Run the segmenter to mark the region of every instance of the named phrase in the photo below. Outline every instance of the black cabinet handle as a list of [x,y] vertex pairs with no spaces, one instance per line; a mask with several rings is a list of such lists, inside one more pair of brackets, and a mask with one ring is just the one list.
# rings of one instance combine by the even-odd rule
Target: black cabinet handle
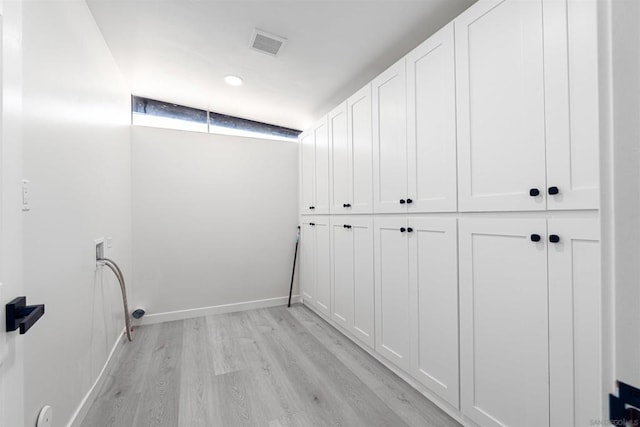
[[314,226],[317,224],[313,223],[309,223],[310,226]]
[[406,203],[409,204],[413,203],[413,200],[409,198],[407,200],[406,198]]
[[531,197],[535,197],[540,195],[540,192],[538,188],[532,188],[529,190],[529,194]]
[[6,332],[16,331],[18,328],[21,335],[26,333],[45,313],[45,304],[31,305],[26,305],[26,297],[22,296],[11,301],[5,306],[6,314]]
[[552,195],[556,195],[559,194],[559,188],[555,186],[553,186],[548,188],[548,194]]
[[400,232],[404,233],[406,230],[404,227],[401,227],[400,230]]
[[406,203],[405,199],[400,199],[399,203],[401,204],[405,204]]
[[351,229],[353,227],[350,225],[345,225],[347,224],[343,225],[343,227],[347,229]]
[[530,237],[531,241],[535,242],[539,242],[541,240],[541,236],[538,234],[531,234]]
[[560,237],[558,235],[552,234],[549,237],[549,241],[552,243],[559,243],[560,241]]
[[410,227],[408,228],[407,229],[408,232],[413,232],[413,228]]
[[351,207],[351,204],[347,203],[345,204],[343,204],[343,208],[347,208]]
[[310,206],[309,208],[310,210],[314,210],[315,208],[315,206]]

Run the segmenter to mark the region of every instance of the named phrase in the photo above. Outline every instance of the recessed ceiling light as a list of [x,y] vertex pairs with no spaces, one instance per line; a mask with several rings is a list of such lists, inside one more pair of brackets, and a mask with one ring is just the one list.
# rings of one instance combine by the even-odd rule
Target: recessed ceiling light
[[226,75],[224,79],[227,84],[233,86],[240,86],[243,84],[243,80],[240,77],[232,75]]

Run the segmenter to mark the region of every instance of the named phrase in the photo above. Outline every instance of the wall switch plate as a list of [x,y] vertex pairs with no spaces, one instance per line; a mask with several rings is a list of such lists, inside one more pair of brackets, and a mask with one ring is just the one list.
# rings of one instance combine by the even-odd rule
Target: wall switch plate
[[102,264],[97,261],[100,259],[105,257],[105,239],[103,238],[99,238],[94,240],[95,257],[96,263],[96,267],[98,267]]
[[113,238],[111,237],[106,237],[106,247],[110,249],[111,248],[113,247]]
[[29,185],[30,181],[23,178],[22,183],[22,210],[23,212],[30,211],[30,206],[29,201],[30,197],[29,190]]

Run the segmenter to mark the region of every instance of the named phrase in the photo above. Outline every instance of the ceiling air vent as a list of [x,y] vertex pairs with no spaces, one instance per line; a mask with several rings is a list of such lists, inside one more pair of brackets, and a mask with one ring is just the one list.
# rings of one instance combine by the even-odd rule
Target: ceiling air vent
[[287,39],[266,32],[258,29],[254,29],[251,39],[250,48],[262,53],[272,56],[277,56],[287,42]]

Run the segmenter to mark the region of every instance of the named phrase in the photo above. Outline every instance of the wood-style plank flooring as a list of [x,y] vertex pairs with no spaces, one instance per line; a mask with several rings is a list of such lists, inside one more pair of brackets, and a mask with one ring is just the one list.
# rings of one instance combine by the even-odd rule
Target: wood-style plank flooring
[[141,327],[136,330],[135,339],[121,351],[99,394],[82,423],[83,427],[118,426],[178,426],[182,427],[215,426],[458,426],[456,422],[389,370],[303,305],[296,305],[291,308],[279,307],[212,316]]

